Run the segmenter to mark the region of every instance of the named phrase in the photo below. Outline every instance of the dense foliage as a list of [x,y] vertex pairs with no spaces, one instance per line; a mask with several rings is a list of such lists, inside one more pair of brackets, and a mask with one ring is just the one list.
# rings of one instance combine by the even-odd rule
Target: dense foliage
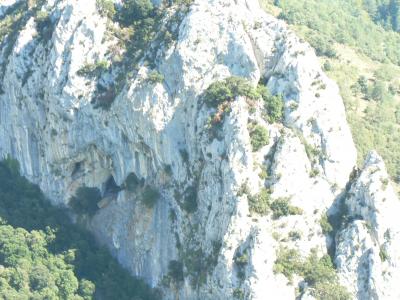
[[256,213],[262,215],[267,215],[270,210],[269,206],[270,204],[270,191],[264,188],[260,191],[260,193],[256,195],[248,195],[248,199],[249,209],[251,213]]
[[30,183],[18,173],[18,163],[9,159],[0,162],[0,216],[1,220],[0,231],[0,298],[5,299],[127,299],[160,299],[142,280],[133,278],[123,269],[118,264],[104,248],[98,246],[92,236],[86,231],[78,226],[71,223],[65,211],[51,206],[37,186]]
[[101,194],[98,188],[83,187],[79,187],[77,191],[75,196],[70,199],[70,205],[73,210],[78,214],[86,214],[92,217],[98,209],[98,203],[101,199]]
[[233,76],[225,79],[221,81],[217,81],[211,84],[207,89],[204,94],[204,99],[208,105],[212,106],[216,106],[226,101],[233,101],[236,97],[240,96],[244,96],[251,99],[255,99],[258,98],[258,94],[248,81],[240,77]]
[[306,258],[302,258],[297,250],[285,248],[280,248],[277,254],[277,257],[275,261],[274,272],[283,274],[291,281],[294,274],[302,276],[310,288],[312,295],[318,299],[327,299],[344,300],[351,299],[350,295],[344,287],[339,284],[338,278],[331,259],[328,255],[324,255],[320,259],[315,251],[311,251],[310,255]]
[[255,152],[259,150],[263,147],[269,144],[269,134],[268,130],[264,127],[260,125],[256,125],[251,129],[250,134],[250,136],[252,148]]
[[121,9],[120,18],[121,23],[128,26],[134,23],[132,22],[137,22],[146,19],[150,22],[153,22],[152,18],[155,14],[155,10],[153,5],[150,0],[127,0],[123,2],[123,8]]
[[396,31],[400,32],[400,0],[363,0],[364,7],[368,12],[374,21],[378,23],[383,25],[385,28],[392,29]]
[[281,95],[272,95],[269,91],[265,85],[259,84],[257,88],[257,92],[263,100],[266,113],[266,118],[269,122],[273,123],[276,122],[280,122],[283,120],[284,110],[284,103],[283,99]]
[[301,208],[291,205],[289,200],[285,198],[279,198],[275,200],[270,204],[270,207],[273,213],[273,219],[277,219],[284,216],[295,215],[301,215],[303,212]]
[[373,22],[368,14],[363,8],[362,2],[353,0],[349,1],[339,0],[334,1],[326,0],[278,0],[274,2],[282,9],[280,17],[288,22],[288,23],[303,27],[303,31],[307,39],[320,55],[335,56],[336,54],[332,46],[332,42],[336,42],[355,47],[366,55],[376,60],[383,61],[387,59],[396,64],[400,65],[400,51],[397,50],[400,43],[400,36],[393,32],[388,32]]

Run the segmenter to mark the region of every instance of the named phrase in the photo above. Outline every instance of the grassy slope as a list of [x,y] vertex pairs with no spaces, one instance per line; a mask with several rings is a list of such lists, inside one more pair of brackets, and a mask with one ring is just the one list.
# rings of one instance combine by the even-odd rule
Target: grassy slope
[[387,88],[391,85],[398,87],[400,82],[400,63],[398,59],[400,53],[398,49],[400,45],[400,34],[387,31],[374,23],[363,9],[360,1],[324,0],[284,0],[278,1],[278,5],[274,5],[274,0],[261,0],[262,4],[266,10],[276,16],[283,13],[290,16],[289,21],[292,29],[312,44],[317,39],[325,41],[336,51],[336,57],[320,56],[321,64],[329,62],[331,67],[327,72],[339,85],[346,106],[347,116],[359,154],[359,164],[361,164],[369,150],[376,149],[384,158],[389,172],[395,181],[400,182],[400,117],[395,115],[400,113],[400,91],[392,94],[388,92],[383,101],[365,100],[362,94],[353,91],[351,87],[355,84],[360,76],[365,76],[368,80],[369,85],[373,86],[374,82],[379,79],[383,81]]

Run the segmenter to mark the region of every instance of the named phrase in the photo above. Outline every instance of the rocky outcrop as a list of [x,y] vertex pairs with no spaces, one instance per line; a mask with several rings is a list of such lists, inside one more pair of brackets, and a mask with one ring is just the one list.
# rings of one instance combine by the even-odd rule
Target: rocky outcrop
[[400,297],[400,291],[396,286],[396,282],[399,282],[400,270],[400,254],[399,250],[400,242],[398,223],[398,214],[400,207],[400,203],[391,184],[382,159],[376,152],[371,151],[360,174],[352,186],[345,201],[346,226],[337,234],[336,261],[342,283],[349,287],[359,299],[396,299]]
[[[80,69],[97,61],[112,61],[116,40],[109,36],[111,22],[97,12],[96,1],[60,0],[49,1],[40,9],[49,13],[51,31],[46,31],[47,41],[37,29],[37,19],[33,14],[20,24],[15,40],[6,38],[2,44],[0,63],[5,67],[0,83],[4,93],[0,96],[0,156],[11,155],[19,161],[24,175],[39,185],[56,205],[67,206],[70,198],[80,186],[98,187],[107,199],[87,225],[130,272],[163,290],[165,299],[229,299],[233,298],[264,299],[266,294],[275,299],[292,299],[296,297],[295,288],[302,278],[296,278],[289,285],[286,277],[273,271],[277,249],[284,246],[298,249],[304,257],[314,248],[319,255],[327,253],[326,238],[319,225],[319,220],[344,189],[356,162],[356,154],[338,88],[322,71],[313,50],[286,28],[285,24],[264,13],[256,0],[196,0],[175,19],[164,18],[177,30],[177,38],[169,44],[156,39],[147,49],[154,62],[150,68],[143,54],[132,77],[128,78],[109,109],[102,109],[92,104],[108,94],[98,95],[96,89],[99,81],[107,87],[118,80],[119,66],[97,78],[84,77]],[[368,267],[376,273],[374,265],[392,264],[391,247],[385,239],[385,231],[393,225],[377,219],[375,211],[382,201],[355,192],[354,197],[348,199],[351,214],[362,217],[338,234],[337,261],[343,283],[352,288],[354,282],[384,279],[362,272],[363,280],[356,279],[361,259],[369,260]],[[209,119],[213,111],[203,102],[202,93],[212,83],[230,76],[245,77],[254,87],[260,82],[267,84],[271,93],[283,95],[285,112],[283,124],[271,124],[265,121],[262,104],[239,96],[231,104],[231,110],[224,119],[216,138],[210,134]],[[272,199],[286,199],[302,213],[274,218],[250,213],[248,199],[267,187]],[[252,152],[249,123],[258,123],[269,132],[269,143],[256,152]],[[158,190],[161,196],[152,209],[141,202],[145,185]],[[185,278],[182,282],[172,279],[168,266],[173,259],[182,263]],[[124,189],[128,176],[138,179],[138,186],[135,190]],[[160,82],[149,80],[149,76],[154,69],[165,79]],[[389,258],[384,264],[378,261],[380,248],[388,252]],[[366,232],[362,226],[372,221],[373,235]],[[357,255],[348,255],[355,243],[361,247]],[[367,258],[363,249],[376,249]],[[121,188],[110,192],[110,184]],[[258,176],[265,169],[269,176]],[[296,231],[296,239],[289,238]],[[178,10],[173,5],[168,11]]]

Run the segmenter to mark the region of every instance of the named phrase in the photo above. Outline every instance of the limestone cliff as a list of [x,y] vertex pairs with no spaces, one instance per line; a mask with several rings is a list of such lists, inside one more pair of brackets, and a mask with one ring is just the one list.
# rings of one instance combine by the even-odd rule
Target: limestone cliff
[[[315,250],[320,257],[333,247],[340,281],[357,299],[386,299],[400,296],[396,286],[400,273],[395,211],[399,204],[391,187],[381,159],[372,153],[359,177],[350,176],[356,164],[356,153],[338,88],[322,71],[313,50],[296,36],[281,22],[262,11],[257,0],[196,0],[184,9],[178,5],[170,6],[162,21],[175,31],[177,37],[168,43],[156,37],[141,54],[131,76],[126,75],[127,67],[118,66],[94,78],[82,75],[82,68],[98,61],[111,62],[117,52],[115,39],[109,35],[110,21],[99,13],[94,0],[49,0],[36,10],[48,13],[47,29],[38,33],[38,13],[29,13],[20,18],[18,25],[1,43],[0,70],[0,156],[10,155],[19,160],[23,174],[42,188],[55,205],[68,206],[69,200],[80,186],[99,187],[106,198],[93,218],[86,220],[87,225],[132,274],[140,276],[153,286],[162,289],[165,299],[270,299],[295,299],[297,286],[303,281],[300,275],[290,281],[274,269],[277,251],[283,247],[299,250],[304,258]],[[252,104],[242,95],[231,102],[231,109],[224,119],[217,137],[210,135],[209,119],[214,111],[204,102],[203,94],[210,84],[231,76],[245,77],[254,87],[263,80],[272,93],[282,95],[284,102],[284,120],[280,124],[265,121],[263,108],[259,101]],[[264,189],[268,187],[271,199],[287,199],[298,212],[287,216],[259,215],[249,212],[249,199]],[[338,202],[347,207],[348,220],[335,229],[336,238],[324,235],[319,222],[327,211],[338,214]],[[124,189],[129,175],[145,186],[157,188],[161,196],[153,208],[146,207],[140,200],[144,188]],[[259,124],[268,130],[269,144],[253,153],[249,130],[251,122]],[[183,263],[184,282],[177,282],[168,277],[171,260]],[[125,75],[125,80],[113,96],[114,100],[107,110],[95,105],[109,96],[112,85]],[[7,0],[0,5],[0,18],[6,17],[20,2]],[[164,80],[151,80],[150,76],[155,70]],[[185,201],[195,201],[195,209],[187,209]],[[309,290],[304,289],[303,298],[312,297]],[[268,170],[268,176],[258,176],[264,170]],[[99,92],[99,82],[105,91]]]

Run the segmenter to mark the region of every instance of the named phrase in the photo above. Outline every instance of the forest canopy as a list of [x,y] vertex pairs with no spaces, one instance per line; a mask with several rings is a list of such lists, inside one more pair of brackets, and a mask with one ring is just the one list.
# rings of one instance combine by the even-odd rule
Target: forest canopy
[[51,205],[37,186],[31,183],[19,174],[18,162],[11,159],[0,160],[0,299],[130,299],[145,300],[160,299],[159,295],[141,280],[133,277],[114,260],[107,250],[97,245],[93,237],[84,229],[71,223],[66,211]]

